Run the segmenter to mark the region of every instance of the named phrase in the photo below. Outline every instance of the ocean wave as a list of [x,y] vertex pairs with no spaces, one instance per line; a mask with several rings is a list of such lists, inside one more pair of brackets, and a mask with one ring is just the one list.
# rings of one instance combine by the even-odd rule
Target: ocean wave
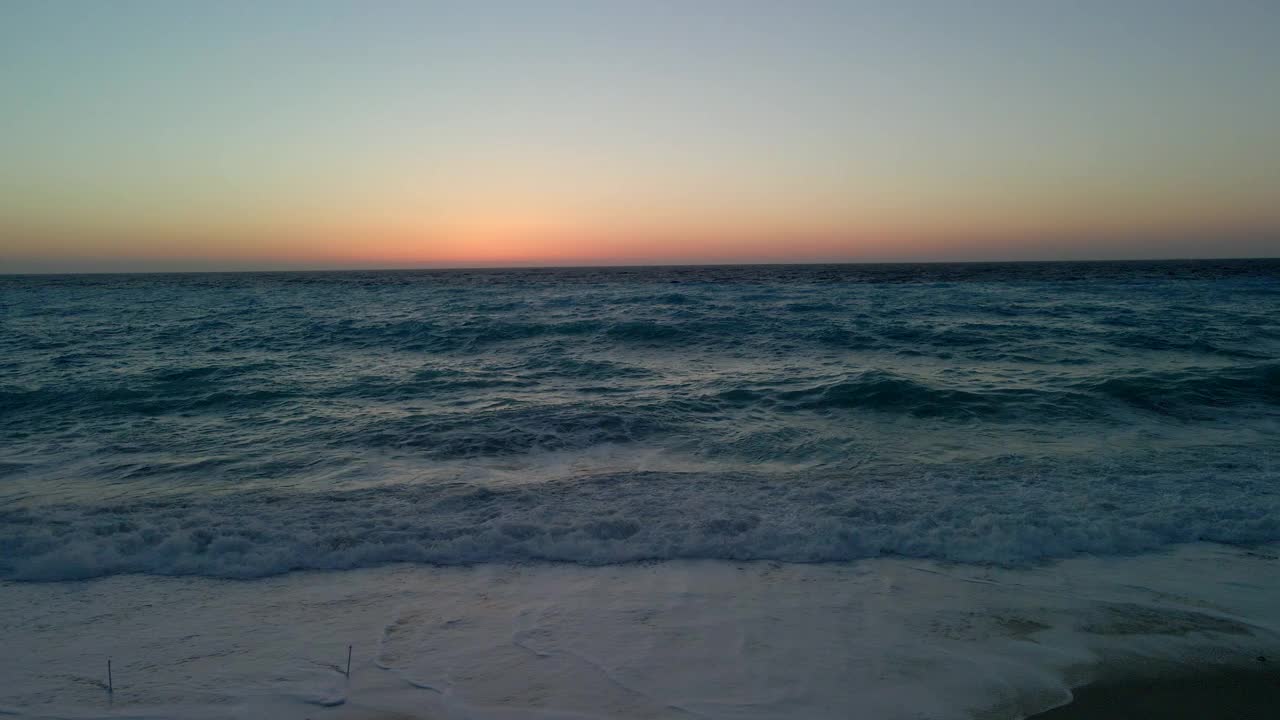
[[641,406],[613,405],[577,402],[554,405],[520,404],[437,414],[414,414],[335,427],[337,436],[366,447],[413,450],[421,457],[441,459],[500,457],[539,451],[576,450],[604,444],[624,444],[675,431],[681,426],[673,408],[654,409]]
[[[100,420],[196,414],[214,418],[227,413],[267,413],[277,407],[341,409],[342,421],[312,412],[318,438],[337,438],[368,447],[415,447],[433,457],[459,457],[587,447],[594,443],[619,443],[680,433],[707,419],[734,421],[739,413],[770,413],[778,422],[799,413],[832,416],[870,413],[955,421],[1130,421],[1132,410],[1194,420],[1234,409],[1280,406],[1280,364],[1273,362],[1151,370],[1040,372],[1015,380],[975,373],[919,374],[873,368],[842,373],[743,380],[717,377],[712,385],[672,385],[652,369],[624,362],[557,355],[532,357],[518,364],[488,367],[427,364],[408,371],[339,375],[320,390],[266,363],[219,366],[174,366],[143,372],[130,380],[30,388],[0,385],[0,420],[39,429],[37,421]],[[350,415],[364,402],[416,406],[409,410]]]
[[399,351],[443,353],[476,351],[496,345],[513,344],[542,339],[572,340],[586,338],[642,344],[661,344],[697,338],[712,342],[718,340],[735,344],[735,323],[669,317],[661,320],[629,319],[570,319],[542,322],[527,322],[480,320],[460,323],[423,320],[407,320],[369,325],[350,322],[318,323],[307,330],[303,343],[317,342],[366,348],[374,347],[393,348]]
[[45,387],[30,389],[0,388],[0,418],[20,419],[31,414],[69,413],[75,416],[107,418],[134,415],[152,416],[188,412],[204,412],[234,409],[262,409],[271,403],[284,401],[297,396],[295,391],[281,386],[240,389],[225,389],[221,386],[184,386],[170,389],[141,384],[128,384],[75,386],[65,388]]
[[1280,406],[1280,363],[1271,362],[1247,365],[1208,368],[1200,367],[1112,375],[1098,379],[1092,379],[1076,384],[1080,389],[1123,401],[1136,407],[1164,414],[1178,414],[1186,411],[1257,403]]
[[964,418],[1015,419],[1048,410],[1058,417],[1095,417],[1105,413],[1105,403],[1093,403],[1082,393],[1048,387],[995,387],[955,386],[936,380],[930,381],[884,370],[868,370],[797,388],[772,386],[738,387],[720,392],[715,398],[730,405],[758,407],[789,413],[808,411],[819,413],[866,411],[901,414],[923,418]]
[[[1280,539],[1280,496],[1255,494],[1241,484],[1170,473],[1128,484],[1121,479],[1080,483],[1044,479],[1043,469],[1014,464],[962,475],[943,469],[905,482],[817,475],[781,479],[763,474],[631,472],[596,475],[545,484],[497,487],[457,482],[316,493],[255,492],[229,496],[184,497],[83,506],[64,505],[6,509],[0,513],[0,578],[33,581],[68,580],[123,573],[249,578],[307,569],[342,569],[397,562],[443,564],[542,561],[600,564],[683,558],[810,562],[845,561],[887,555],[1012,565],[1085,553],[1124,555],[1187,541],[1251,543]],[[1236,477],[1261,469],[1235,468]]]

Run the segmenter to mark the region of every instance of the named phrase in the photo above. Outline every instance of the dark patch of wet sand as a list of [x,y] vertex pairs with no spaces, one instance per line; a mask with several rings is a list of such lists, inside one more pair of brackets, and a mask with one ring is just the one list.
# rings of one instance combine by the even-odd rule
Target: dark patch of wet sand
[[1114,681],[1102,680],[1074,690],[1074,701],[1067,705],[1033,716],[1033,720],[1278,720],[1280,714],[1280,663],[1259,663],[1258,669],[1222,668],[1192,673]]

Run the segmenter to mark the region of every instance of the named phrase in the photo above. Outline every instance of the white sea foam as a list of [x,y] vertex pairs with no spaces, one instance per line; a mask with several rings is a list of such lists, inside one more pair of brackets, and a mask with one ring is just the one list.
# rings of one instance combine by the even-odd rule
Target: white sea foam
[[[686,561],[595,568],[567,565],[487,565],[464,568],[391,567],[336,573],[303,573],[246,582],[198,578],[121,577],[57,584],[0,583],[0,630],[8,647],[0,656],[0,709],[22,717],[257,718],[411,717],[504,719],[631,718],[1016,718],[1068,701],[1072,686],[1122,666],[1134,669],[1151,660],[1248,665],[1280,648],[1280,574],[1274,553],[1192,544],[1167,554],[1127,558],[1079,558],[1041,567],[1009,570],[890,559],[823,565]],[[104,690],[106,659],[113,659],[114,696]],[[351,678],[344,676],[347,644],[354,646]]]

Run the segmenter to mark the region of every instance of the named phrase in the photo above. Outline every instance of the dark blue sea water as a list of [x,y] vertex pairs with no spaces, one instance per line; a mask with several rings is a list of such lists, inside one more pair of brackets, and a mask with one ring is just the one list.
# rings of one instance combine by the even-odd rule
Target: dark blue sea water
[[1280,539],[1280,261],[727,267],[0,277],[0,579],[51,580],[131,572],[251,577],[307,568],[345,568],[399,561],[442,563],[543,560],[596,564],[671,558],[842,560],[889,555],[1015,564],[1082,553],[1132,553],[1190,540],[1249,543]]

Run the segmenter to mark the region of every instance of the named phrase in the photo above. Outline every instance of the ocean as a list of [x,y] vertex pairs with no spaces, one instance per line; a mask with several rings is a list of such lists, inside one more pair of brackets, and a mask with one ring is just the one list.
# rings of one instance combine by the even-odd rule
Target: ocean
[[[0,276],[0,600],[26,647],[58,648],[32,664],[1,664],[0,711],[97,702],[59,685],[91,636],[113,636],[82,604],[86,587],[118,604],[196,591],[214,626],[244,614],[208,598],[296,592],[307,598],[353,582],[382,588],[384,603],[333,596],[330,611],[271,617],[311,629],[281,643],[293,649],[343,614],[369,621],[328,638],[332,660],[365,632],[380,639],[368,662],[447,699],[442,714],[506,717],[660,716],[668,710],[717,717],[840,717],[867,695],[828,705],[792,706],[801,691],[771,693],[767,676],[709,681],[717,700],[687,700],[706,688],[634,680],[626,660],[643,649],[699,667],[725,648],[674,651],[632,628],[605,647],[573,650],[618,686],[671,696],[647,710],[572,695],[572,683],[545,681],[535,701],[512,690],[480,704],[457,699],[495,685],[467,682],[453,654],[470,647],[469,663],[513,642],[529,657],[554,656],[567,636],[549,640],[536,618],[571,595],[578,609],[612,607],[609,618],[556,620],[586,641],[620,631],[626,613],[672,607],[670,594],[638,600],[679,576],[684,590],[716,574],[750,573],[762,607],[794,607],[769,594],[807,581],[848,599],[874,597],[908,569],[1028,579],[1082,567],[1076,590],[1115,567],[1157,567],[1183,593],[1197,578],[1175,569],[1245,562],[1244,584],[1280,537],[1280,260],[670,267],[195,274]],[[426,639],[411,652],[402,646],[407,598],[471,614],[495,583],[529,590],[485,616],[498,631],[464,633],[444,656]],[[291,651],[271,660],[272,671],[325,686],[304,692],[309,714],[348,701],[333,676],[313,676]],[[924,610],[906,625],[931,638],[919,618],[991,605],[954,597],[965,581],[898,602]],[[1218,613],[1233,601],[1263,608],[1279,596],[1275,585],[1213,592]],[[38,629],[35,607],[83,611],[80,630]],[[179,678],[134,699],[167,707],[192,700]],[[229,685],[258,682],[206,680],[199,707],[228,709]],[[697,591],[735,606],[740,576]],[[1057,625],[1041,617],[999,636],[1010,643]],[[175,604],[172,623],[200,625],[190,599]],[[240,649],[254,628],[247,624],[220,636]],[[1096,628],[1092,604],[1070,622]],[[618,609],[612,587],[638,605]],[[768,567],[791,580],[770,586]]]

